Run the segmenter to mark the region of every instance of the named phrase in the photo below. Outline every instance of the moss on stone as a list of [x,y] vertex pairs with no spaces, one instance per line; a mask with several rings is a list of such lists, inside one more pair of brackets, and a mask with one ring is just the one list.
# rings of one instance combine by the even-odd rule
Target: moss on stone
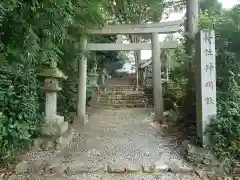
[[67,79],[67,76],[64,75],[62,71],[61,71],[57,68],[51,68],[43,70],[40,74],[39,72],[39,75],[45,77],[49,77],[58,78]]

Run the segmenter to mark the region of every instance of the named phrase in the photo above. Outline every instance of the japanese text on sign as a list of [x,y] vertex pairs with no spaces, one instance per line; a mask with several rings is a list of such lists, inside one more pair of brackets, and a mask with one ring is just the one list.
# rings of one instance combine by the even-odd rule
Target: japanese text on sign
[[200,57],[200,61],[198,61],[198,65],[197,68],[199,68],[197,72],[197,78],[198,76],[197,83],[198,87],[197,88],[197,106],[198,130],[198,134],[202,140],[203,144],[203,146],[207,146],[209,143],[209,135],[205,132],[208,128],[210,123],[214,118],[216,115],[216,75],[215,52],[215,37],[214,32],[213,30],[209,30],[205,29],[207,30],[201,30],[200,33],[200,51],[199,53]]

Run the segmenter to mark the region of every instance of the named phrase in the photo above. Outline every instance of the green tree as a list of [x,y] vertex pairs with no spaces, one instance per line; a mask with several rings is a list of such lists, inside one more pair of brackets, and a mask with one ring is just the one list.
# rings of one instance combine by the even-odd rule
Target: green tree
[[239,103],[240,95],[239,80],[238,75],[240,68],[239,60],[240,56],[239,44],[240,40],[239,38],[240,34],[239,28],[240,26],[240,5],[236,5],[231,9],[228,10],[222,9],[219,14],[213,14],[206,12],[201,15],[200,22],[201,27],[208,28],[214,28],[216,36],[216,61],[217,83],[217,118],[213,120],[210,128],[211,137],[213,148],[219,158],[235,159],[239,161],[240,133],[240,122],[239,113],[240,107]]
[[200,5],[201,11],[205,12],[207,11],[209,15],[218,14],[220,14],[221,13],[222,5],[218,0],[202,0],[201,2],[200,0]]
[[[78,45],[80,37],[83,33],[85,28],[95,25],[100,26],[103,22],[103,17],[101,3],[97,0],[67,1],[69,0],[51,1],[46,1],[32,0],[28,1],[22,0],[14,0],[12,1],[4,0],[0,2],[0,78],[1,76],[0,88],[0,162],[4,162],[14,158],[14,154],[24,148],[35,136],[39,135],[38,127],[40,126],[42,117],[41,106],[42,102],[39,100],[43,97],[40,87],[43,81],[37,78],[37,73],[52,60],[58,62],[59,66],[65,65],[68,67],[63,69],[68,76],[71,67],[73,72],[76,59],[75,53],[78,52],[78,48],[69,49]],[[66,90],[64,95],[68,96]],[[62,103],[68,102],[64,99]],[[72,56],[69,55],[72,51]]]

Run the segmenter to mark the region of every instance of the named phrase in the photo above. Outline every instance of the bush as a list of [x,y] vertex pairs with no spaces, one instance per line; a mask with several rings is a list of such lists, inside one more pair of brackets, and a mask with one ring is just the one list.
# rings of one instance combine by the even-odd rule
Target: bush
[[[78,82],[77,77],[75,77],[76,79],[70,78],[65,81],[61,82],[63,83],[62,88],[63,86],[63,90],[59,92],[58,101],[58,110],[61,114],[65,116],[66,120],[67,119],[69,118],[67,117],[72,115],[70,114],[77,111],[76,106],[77,108],[77,88]],[[86,105],[91,98],[93,93],[93,88],[91,87],[89,87],[89,79],[87,79],[87,84],[86,101]]]
[[34,71],[30,69],[26,69],[21,65],[16,65],[7,66],[0,68],[0,79],[1,77],[0,85],[0,105],[2,113],[0,117],[0,162],[3,162],[13,160],[13,154],[22,150],[26,148],[31,139],[39,134],[37,128],[39,124],[41,119],[38,109],[39,108],[38,101],[36,93],[37,86],[36,75]]
[[183,103],[184,101],[186,85],[187,80],[182,78],[183,79],[176,79],[171,83],[169,85],[169,93],[170,99],[174,102],[175,106],[177,112],[180,116],[183,115],[183,109],[184,103]]
[[240,90],[238,86],[232,81],[229,86],[229,91],[224,93],[218,93],[217,110],[218,110],[217,119],[213,120],[211,125],[209,129],[211,136],[212,147],[214,151],[219,158],[227,158],[232,160],[235,159],[240,159],[240,113],[239,115],[240,109]]

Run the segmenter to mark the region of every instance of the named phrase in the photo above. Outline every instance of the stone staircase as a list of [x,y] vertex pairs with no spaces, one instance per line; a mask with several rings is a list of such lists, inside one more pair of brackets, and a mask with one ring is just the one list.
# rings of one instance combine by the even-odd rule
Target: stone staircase
[[134,83],[136,78],[135,74],[131,75],[129,75],[123,74],[118,77],[111,79],[106,82],[106,84],[100,86],[99,91],[99,92],[95,94],[95,98],[94,96],[89,104],[91,106],[89,107],[98,108],[139,108],[144,107],[142,108],[148,107],[148,101],[147,97],[144,92],[142,87],[140,87],[136,90]]

